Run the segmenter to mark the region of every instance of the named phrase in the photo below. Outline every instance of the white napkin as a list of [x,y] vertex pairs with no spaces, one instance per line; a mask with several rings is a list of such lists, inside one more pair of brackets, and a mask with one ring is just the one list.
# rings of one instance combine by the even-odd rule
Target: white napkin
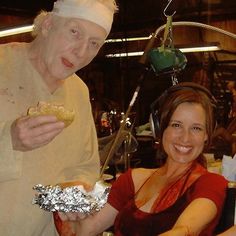
[[232,181],[236,181],[236,153],[233,158],[230,156],[223,155],[222,164],[222,174],[227,180]]

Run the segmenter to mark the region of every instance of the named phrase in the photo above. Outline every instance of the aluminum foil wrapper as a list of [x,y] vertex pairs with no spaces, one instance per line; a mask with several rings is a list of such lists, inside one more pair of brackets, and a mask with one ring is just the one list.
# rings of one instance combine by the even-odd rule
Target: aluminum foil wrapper
[[95,185],[93,190],[89,192],[86,192],[82,185],[69,187],[63,189],[59,186],[49,186],[51,185],[44,186],[40,184],[34,186],[33,189],[38,192],[32,200],[32,204],[37,204],[41,209],[52,212],[58,211],[63,212],[79,212],[85,214],[91,214],[100,210],[104,206],[107,201],[108,195],[110,190],[110,186],[105,183],[101,181],[97,181]]

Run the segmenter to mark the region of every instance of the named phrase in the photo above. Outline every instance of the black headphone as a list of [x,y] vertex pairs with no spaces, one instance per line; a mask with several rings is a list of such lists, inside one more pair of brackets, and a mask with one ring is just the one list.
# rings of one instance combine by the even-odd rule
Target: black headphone
[[[160,120],[161,116],[160,108],[165,102],[167,98],[168,100],[169,95],[174,92],[180,90],[190,90],[195,91],[197,90],[202,92],[207,95],[207,96],[210,100],[212,104],[213,110],[216,106],[217,101],[214,97],[209,90],[202,86],[196,83],[192,82],[183,82],[176,85],[171,86],[171,87],[164,91],[160,97],[159,97],[151,104],[150,109],[151,107],[150,119],[149,121],[152,132],[155,139],[159,137],[160,135]],[[215,125],[214,129],[216,127],[216,123]]]

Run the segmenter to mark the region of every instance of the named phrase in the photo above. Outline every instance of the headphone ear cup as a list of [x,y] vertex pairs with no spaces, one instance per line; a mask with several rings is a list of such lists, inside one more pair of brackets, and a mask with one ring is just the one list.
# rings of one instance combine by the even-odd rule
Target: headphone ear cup
[[160,97],[159,97],[151,104],[150,109],[151,111],[149,121],[152,133],[153,133],[153,137],[156,139],[160,137],[160,114],[159,107],[160,109],[160,104],[164,104],[163,103],[168,95],[168,91],[166,89]]
[[159,112],[158,107],[155,106],[158,105],[159,101],[159,99],[155,101],[151,106],[151,111],[149,119],[150,126],[154,139],[157,139],[159,137],[160,131],[160,127]]

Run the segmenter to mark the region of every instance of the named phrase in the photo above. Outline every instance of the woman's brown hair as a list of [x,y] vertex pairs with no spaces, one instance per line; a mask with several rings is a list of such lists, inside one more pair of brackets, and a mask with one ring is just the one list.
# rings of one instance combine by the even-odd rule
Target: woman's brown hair
[[[197,84],[193,83],[182,83],[177,85],[177,87],[174,86],[169,89],[161,100],[159,115],[160,113],[160,145],[161,149],[165,154],[162,143],[163,134],[165,130],[168,126],[171,118],[174,112],[179,105],[186,102],[191,103],[195,103],[200,104],[203,108],[205,112],[206,116],[206,130],[208,137],[206,142],[204,152],[210,146],[213,132],[215,128],[214,109],[215,104],[215,100],[213,100],[213,96],[211,96],[210,92],[203,87]],[[205,164],[205,161],[199,156],[198,161]]]

